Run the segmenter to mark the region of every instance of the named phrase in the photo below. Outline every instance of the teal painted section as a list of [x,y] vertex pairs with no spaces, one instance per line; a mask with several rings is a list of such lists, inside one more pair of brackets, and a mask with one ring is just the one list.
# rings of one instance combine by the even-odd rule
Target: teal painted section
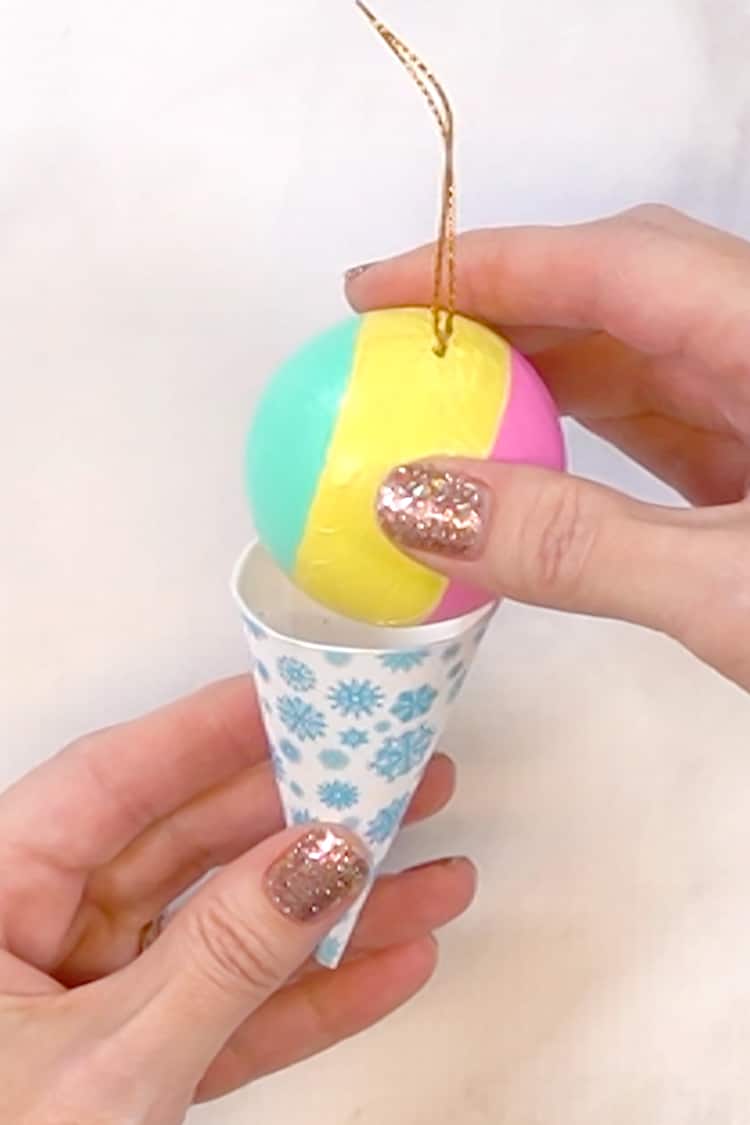
[[332,437],[337,424],[341,402],[350,380],[361,319],[355,316],[308,342],[278,370],[262,394],[251,428],[246,453],[246,485],[258,537],[280,566],[290,574],[294,570],[298,548],[304,534],[311,504],[316,494]]

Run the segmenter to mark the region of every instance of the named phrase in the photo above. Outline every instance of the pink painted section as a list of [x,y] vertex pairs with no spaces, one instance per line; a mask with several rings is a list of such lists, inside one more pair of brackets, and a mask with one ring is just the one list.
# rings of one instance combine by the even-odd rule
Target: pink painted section
[[566,455],[563,436],[556,407],[544,383],[529,362],[519,353],[514,350],[512,354],[510,397],[489,459],[510,462],[531,464],[558,470],[566,467]]
[[[555,470],[566,468],[566,452],[557,409],[545,385],[530,363],[515,349],[512,353],[510,395],[489,459],[536,465]],[[486,593],[458,582],[450,582],[440,602],[426,620],[434,622],[455,618],[474,611],[492,600]]]
[[487,593],[477,589],[458,582],[450,582],[442,598],[434,610],[425,621],[431,623],[458,618],[474,611],[494,600]]

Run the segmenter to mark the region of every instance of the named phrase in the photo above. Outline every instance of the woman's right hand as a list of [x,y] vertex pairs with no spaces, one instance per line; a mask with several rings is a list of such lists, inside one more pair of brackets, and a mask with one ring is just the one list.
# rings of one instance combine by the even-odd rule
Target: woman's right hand
[[[750,401],[750,244],[662,207],[644,207],[607,220],[566,228],[530,228],[471,232],[460,240],[459,311],[493,326],[533,359],[563,412],[622,449],[699,506],[691,510],[648,505],[581,479],[531,468],[481,462],[439,462],[478,483],[483,511],[472,549],[456,556],[425,551],[426,539],[410,538],[404,521],[396,544],[440,572],[524,602],[633,621],[665,632],[744,687],[750,688]],[[427,248],[353,272],[348,283],[348,297],[358,310],[431,302],[432,250]]]

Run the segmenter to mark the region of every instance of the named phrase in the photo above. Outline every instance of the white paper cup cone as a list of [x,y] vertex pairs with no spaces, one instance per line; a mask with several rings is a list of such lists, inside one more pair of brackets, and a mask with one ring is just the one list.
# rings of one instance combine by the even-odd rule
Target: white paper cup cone
[[[234,573],[233,592],[241,612],[253,660],[253,669],[287,825],[321,821],[339,823],[352,829],[369,845],[375,873],[386,856],[460,692],[495,607],[489,605],[464,618],[411,628],[381,628],[342,618],[315,603],[294,586],[260,545],[253,544],[244,553]],[[337,967],[366,899],[365,893],[320,946],[316,958],[325,967]]]

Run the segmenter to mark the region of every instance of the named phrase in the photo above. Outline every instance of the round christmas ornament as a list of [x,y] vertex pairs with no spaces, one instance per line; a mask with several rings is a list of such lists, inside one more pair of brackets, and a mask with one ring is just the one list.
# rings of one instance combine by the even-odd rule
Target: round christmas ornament
[[278,370],[261,399],[252,426],[247,453],[247,486],[258,536],[279,566],[310,596],[338,613],[371,623],[403,626],[443,620],[473,611],[488,600],[483,593],[450,581],[401,554],[386,537],[375,515],[379,488],[392,469],[402,464],[451,456],[524,462],[559,469],[564,465],[563,441],[555,407],[545,387],[525,358],[489,329],[459,315],[453,319],[451,339],[444,355],[436,355],[433,316],[428,309],[408,308],[372,312],[339,325],[311,341]]

